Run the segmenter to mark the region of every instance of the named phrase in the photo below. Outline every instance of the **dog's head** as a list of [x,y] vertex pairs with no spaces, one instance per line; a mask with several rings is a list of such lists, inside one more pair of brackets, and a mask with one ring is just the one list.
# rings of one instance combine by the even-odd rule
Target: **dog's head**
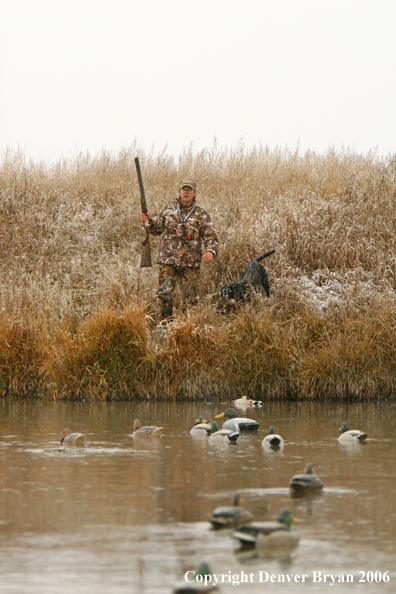
[[230,299],[238,300],[243,299],[246,292],[246,283],[240,282],[233,282],[235,283],[230,283],[226,285],[221,288],[221,296]]

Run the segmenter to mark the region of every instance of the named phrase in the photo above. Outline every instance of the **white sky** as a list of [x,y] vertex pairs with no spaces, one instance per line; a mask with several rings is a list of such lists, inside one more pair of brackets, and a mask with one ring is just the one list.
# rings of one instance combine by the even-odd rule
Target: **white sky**
[[330,147],[349,148],[365,153],[375,149],[380,156],[396,152],[396,0],[0,0],[0,155],[7,148],[21,148],[29,158],[54,160],[88,150],[93,157],[103,149],[117,152],[136,140],[147,151],[160,152],[167,145],[167,152],[176,156],[191,143],[198,150],[212,146],[215,136],[219,147],[235,147],[242,138],[246,146],[262,145],[307,149],[322,152]]

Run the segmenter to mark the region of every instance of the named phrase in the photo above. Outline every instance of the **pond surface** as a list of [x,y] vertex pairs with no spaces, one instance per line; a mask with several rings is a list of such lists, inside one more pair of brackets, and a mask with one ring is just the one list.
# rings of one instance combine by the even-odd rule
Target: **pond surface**
[[[358,403],[264,403],[262,408],[237,413],[257,420],[261,426],[256,434],[241,434],[236,445],[212,448],[207,440],[194,439],[189,432],[198,414],[210,419],[227,407],[225,403],[57,403],[22,401],[0,401],[0,594],[51,594],[167,594],[202,560],[208,561],[213,573],[225,576],[219,591],[252,594],[260,592],[327,592],[329,588],[351,592],[396,592],[396,489],[395,406],[393,402]],[[295,527],[300,536],[299,546],[289,555],[269,557],[261,553],[240,554],[238,543],[228,531],[211,531],[208,519],[215,507],[228,504],[235,490],[241,490],[246,506],[257,520],[274,519],[282,507],[290,507],[301,522]],[[288,485],[292,475],[302,472],[308,461],[325,484],[322,495],[309,499],[290,499]],[[135,417],[144,424],[164,426],[163,438],[136,442],[129,437]],[[345,419],[350,427],[367,431],[368,441],[345,448],[338,443],[339,427]],[[65,427],[87,434],[87,446],[83,449],[59,447],[59,437]],[[283,450],[265,452],[260,443],[272,424],[285,441]],[[249,576],[249,582],[234,586],[228,576]],[[354,580],[347,583],[332,583],[324,574]],[[269,574],[287,581],[259,582]],[[293,580],[306,574],[305,584]]]

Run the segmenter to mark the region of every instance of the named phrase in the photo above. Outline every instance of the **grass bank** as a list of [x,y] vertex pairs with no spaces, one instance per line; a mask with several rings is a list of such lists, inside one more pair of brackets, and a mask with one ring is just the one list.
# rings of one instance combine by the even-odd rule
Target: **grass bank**
[[[265,398],[373,397],[384,392],[391,394],[395,384],[396,304],[395,294],[396,250],[396,159],[329,150],[323,154],[256,147],[249,151],[242,145],[234,149],[187,150],[177,158],[164,154],[146,154],[135,145],[117,154],[83,155],[53,164],[28,162],[22,152],[3,154],[0,169],[0,300],[0,395],[5,396],[50,396],[56,398],[197,398],[248,394]],[[150,212],[155,214],[164,203],[175,198],[180,177],[193,176],[198,184],[198,201],[210,213],[222,244],[218,259],[202,268],[202,292],[200,305],[186,315],[180,314],[166,335],[155,329],[157,269],[139,269],[142,234],[139,218],[140,199],[133,158],[139,154]],[[272,290],[271,299],[258,297],[231,314],[220,315],[213,297],[224,283],[240,278],[247,263],[259,254],[275,247],[276,253],[265,261]],[[155,262],[158,239],[150,240]]]

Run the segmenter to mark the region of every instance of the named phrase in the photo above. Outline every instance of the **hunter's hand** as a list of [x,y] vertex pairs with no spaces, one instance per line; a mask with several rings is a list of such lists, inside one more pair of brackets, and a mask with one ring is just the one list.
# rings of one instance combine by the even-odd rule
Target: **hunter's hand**
[[144,223],[149,220],[149,213],[147,213],[147,215],[143,213],[141,213],[140,218],[141,216],[141,221]]
[[205,263],[210,263],[213,259],[214,257],[212,252],[208,251],[203,256],[203,258],[202,258]]

